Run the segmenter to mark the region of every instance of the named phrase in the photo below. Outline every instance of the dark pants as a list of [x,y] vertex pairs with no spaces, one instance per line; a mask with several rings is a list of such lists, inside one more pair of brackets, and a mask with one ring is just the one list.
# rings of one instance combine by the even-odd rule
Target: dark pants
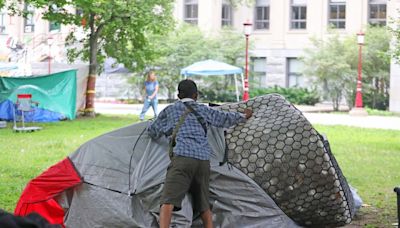
[[209,187],[210,165],[209,160],[200,160],[188,157],[178,156],[172,156],[170,165],[168,167],[165,183],[161,199],[161,204],[170,204],[174,205],[174,210],[180,210],[182,201],[187,192],[191,193],[193,200],[193,207],[195,212],[204,212],[210,208],[209,201]]

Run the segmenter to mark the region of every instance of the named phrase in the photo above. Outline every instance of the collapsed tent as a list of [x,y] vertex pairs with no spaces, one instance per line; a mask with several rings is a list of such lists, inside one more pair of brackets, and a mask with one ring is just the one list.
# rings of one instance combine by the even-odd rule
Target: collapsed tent
[[76,70],[66,71],[44,76],[32,77],[0,77],[0,119],[8,120],[10,121],[14,119],[14,109],[16,109],[17,95],[20,94],[32,94],[32,100],[38,103],[37,107],[32,106],[32,111],[25,114],[25,121],[30,122],[45,122],[56,121],[67,118],[70,119],[74,119],[76,115],[77,82],[76,75]]
[[[349,187],[329,148],[327,140],[323,139],[298,110],[279,95],[267,95],[247,101],[218,107],[223,110],[241,111],[245,108],[251,108],[254,116],[245,123],[229,128],[224,137],[224,130],[210,127],[208,134],[213,153],[211,157],[210,199],[215,227],[298,227],[297,223],[304,226],[340,226],[351,222],[355,210]],[[158,227],[160,197],[169,160],[167,153],[168,141],[165,137],[155,140],[151,139],[146,132],[147,122],[142,122],[105,134],[86,143],[70,156],[31,181],[22,194],[15,211],[15,215],[25,215],[34,211],[45,217],[54,224],[63,222],[66,227]],[[186,195],[181,211],[174,212],[172,224],[175,227],[199,227],[201,224],[199,216],[193,213],[190,195]]]

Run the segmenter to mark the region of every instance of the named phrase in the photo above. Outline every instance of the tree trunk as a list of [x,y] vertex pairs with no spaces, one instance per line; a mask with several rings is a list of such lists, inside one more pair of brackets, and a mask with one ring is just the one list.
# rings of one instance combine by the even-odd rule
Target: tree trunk
[[176,91],[170,88],[167,88],[168,92],[168,102],[171,102],[174,98],[175,93],[174,95],[175,92]]
[[373,78],[374,85],[372,100],[372,105],[371,105],[373,109],[376,109],[377,107],[377,95],[379,95],[379,79],[377,78]]
[[95,117],[94,103],[95,93],[95,88],[96,80],[97,74],[96,76],[97,66],[93,66],[92,63],[91,63],[89,67],[89,74],[87,84],[86,99],[85,116]]
[[98,47],[97,40],[98,42],[99,29],[95,30],[94,25],[94,14],[91,14],[89,19],[89,23],[91,34],[90,33],[89,44],[90,48],[89,49],[89,73],[87,85],[86,97],[85,116],[94,117],[95,117],[94,101],[95,95],[95,89],[97,73],[97,55]]
[[335,111],[339,111],[339,104],[341,96],[335,95],[333,97],[332,95],[333,110]]

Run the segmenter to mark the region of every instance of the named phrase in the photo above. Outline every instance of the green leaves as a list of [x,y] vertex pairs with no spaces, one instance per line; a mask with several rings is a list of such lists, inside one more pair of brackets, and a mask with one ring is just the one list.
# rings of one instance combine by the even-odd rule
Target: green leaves
[[238,66],[242,66],[244,60],[245,40],[243,35],[237,33],[232,30],[224,30],[218,35],[211,37],[204,36],[198,27],[184,24],[173,31],[166,35],[152,35],[150,46],[156,50],[154,60],[147,67],[157,67],[158,79],[163,88],[166,88],[170,99],[174,98],[176,87],[181,78],[180,71],[181,69],[198,61],[212,59],[221,61]]
[[[358,64],[358,51],[359,47],[356,40],[356,35],[348,36],[341,36],[334,34],[326,40],[322,40],[312,39],[313,47],[305,50],[305,55],[302,59],[305,66],[304,72],[306,76],[310,76],[316,86],[320,87],[325,97],[333,100],[335,110],[343,96],[346,100],[349,107],[353,107],[353,103],[355,95]],[[366,32],[365,43],[362,50],[362,66],[363,88],[363,93],[368,97],[370,93],[382,100],[388,99],[390,58],[389,49],[389,42],[390,38],[385,27],[369,27]],[[366,105],[374,108],[378,108],[378,104],[372,99],[368,99]],[[386,106],[379,104],[379,109]]]
[[[115,58],[119,63],[124,63],[127,68],[138,70],[142,69],[147,61],[154,57],[155,51],[149,43],[149,38],[154,34],[163,34],[168,32],[174,26],[172,16],[173,0],[132,0],[128,1],[116,0],[30,0],[25,1],[32,4],[36,7],[45,9],[43,17],[51,21],[68,25],[75,25],[82,28],[85,33],[84,38],[81,43],[77,43],[78,39],[74,36],[78,34],[74,32],[68,36],[67,41],[71,48],[68,53],[69,59],[83,58],[85,60],[89,60],[91,65],[100,65],[104,60],[106,56]],[[90,58],[90,53],[96,53],[96,58]]]
[[272,87],[266,88],[254,88],[250,90],[250,97],[260,96],[263,95],[268,94],[277,93],[283,96],[289,101],[294,104],[307,105],[314,105],[320,101],[320,96],[318,92],[314,89],[303,88],[293,87],[288,88],[276,86]]

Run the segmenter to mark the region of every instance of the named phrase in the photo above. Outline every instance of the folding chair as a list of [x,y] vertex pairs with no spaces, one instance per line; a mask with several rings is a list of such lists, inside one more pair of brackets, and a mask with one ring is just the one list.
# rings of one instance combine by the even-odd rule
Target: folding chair
[[[33,102],[32,99],[32,94],[17,94],[17,101],[14,108],[14,126],[13,128],[14,132],[31,132],[39,130],[41,130],[41,127],[33,126],[31,126],[27,127],[25,121],[25,113],[34,111],[33,104],[37,104],[37,102]],[[21,126],[18,126],[18,122],[21,122]]]

